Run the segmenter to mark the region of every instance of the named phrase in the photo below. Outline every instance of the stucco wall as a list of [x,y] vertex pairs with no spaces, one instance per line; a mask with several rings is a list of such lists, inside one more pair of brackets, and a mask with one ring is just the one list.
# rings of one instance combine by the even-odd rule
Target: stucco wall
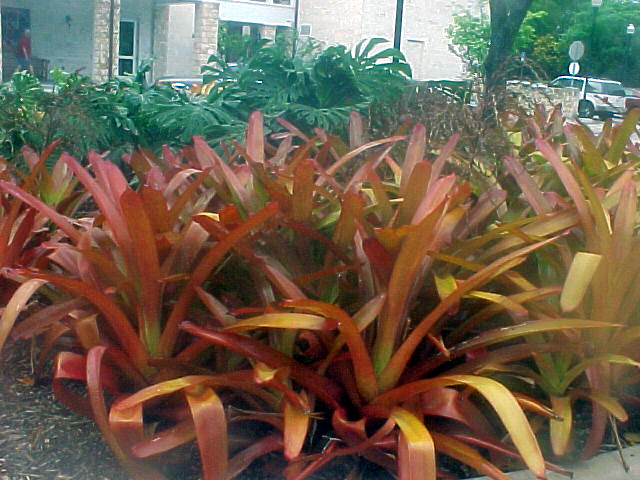
[[[308,24],[312,26],[311,36],[319,41],[334,45],[341,44],[352,46],[365,36],[362,31],[363,9],[363,0],[326,0],[322,1],[312,0],[297,0],[300,2],[299,9],[299,18],[298,25]],[[380,3],[390,3],[391,0],[380,0]]]
[[[456,79],[463,76],[463,67],[460,59],[449,51],[449,39],[444,30],[452,23],[454,13],[468,7],[475,7],[482,0],[405,0],[404,7],[401,49],[412,66],[414,78],[422,80],[435,79]],[[344,44],[351,47],[364,38],[381,37],[393,42],[396,7],[396,0],[326,0],[322,2],[315,0],[300,0],[299,24],[310,24],[312,28],[312,37],[326,44]]]
[[[93,2],[89,0],[2,0],[2,6],[29,9],[31,13],[32,39],[32,56],[49,59],[51,69],[60,68],[70,72],[82,68],[82,74],[90,75],[92,70],[93,8]],[[151,56],[151,6],[154,0],[121,0],[121,19],[138,21],[139,36],[138,41],[138,61]],[[65,21],[68,15],[70,22]]]
[[463,68],[460,59],[451,53],[449,49],[449,39],[446,33],[446,28],[453,22],[453,14],[459,10],[461,5],[467,5],[467,0],[405,0],[405,10],[403,18],[403,36],[402,49],[412,66],[414,78],[422,80],[451,79],[462,78]]
[[169,40],[167,58],[166,75],[191,75],[194,73],[193,60],[193,46],[194,16],[195,8],[193,4],[187,4],[185,5],[172,5],[170,8]]
[[[2,0],[2,7],[13,7],[31,10],[32,52],[33,57],[44,58],[50,60],[50,68],[63,68],[69,72],[84,67],[83,74],[91,74],[92,62],[92,44],[93,12],[92,3],[85,0],[53,0],[49,1],[35,0]],[[66,18],[67,14],[71,20],[67,25]]]
[[268,0],[264,3],[260,3],[243,0],[234,0],[232,1],[221,1],[219,14],[220,20],[227,21],[241,22],[270,25],[271,26],[292,26],[294,19],[294,0],[292,0],[292,5],[286,5],[274,4]]

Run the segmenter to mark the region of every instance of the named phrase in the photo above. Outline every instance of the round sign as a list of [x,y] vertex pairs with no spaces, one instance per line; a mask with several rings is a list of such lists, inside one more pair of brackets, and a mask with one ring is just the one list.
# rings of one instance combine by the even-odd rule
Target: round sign
[[577,75],[580,69],[580,67],[579,63],[574,61],[569,64],[569,73],[572,75]]
[[584,55],[585,47],[583,42],[579,41],[575,41],[570,44],[569,50],[569,55],[572,61],[576,61],[580,59]]

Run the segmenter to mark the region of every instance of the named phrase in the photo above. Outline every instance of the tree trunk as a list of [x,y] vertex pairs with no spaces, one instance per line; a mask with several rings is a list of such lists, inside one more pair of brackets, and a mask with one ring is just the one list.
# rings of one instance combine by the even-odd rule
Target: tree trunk
[[489,89],[496,84],[499,78],[499,70],[501,65],[508,57],[511,53],[513,43],[522,22],[533,0],[490,0],[491,32],[489,52],[484,63],[485,77],[485,88]]

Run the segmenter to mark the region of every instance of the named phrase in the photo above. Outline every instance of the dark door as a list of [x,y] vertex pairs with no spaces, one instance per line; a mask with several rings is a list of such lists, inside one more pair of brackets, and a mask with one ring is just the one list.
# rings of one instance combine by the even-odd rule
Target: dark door
[[17,65],[17,58],[18,41],[24,30],[31,28],[30,15],[30,10],[10,7],[1,7],[2,26],[2,80],[7,81],[16,69]]

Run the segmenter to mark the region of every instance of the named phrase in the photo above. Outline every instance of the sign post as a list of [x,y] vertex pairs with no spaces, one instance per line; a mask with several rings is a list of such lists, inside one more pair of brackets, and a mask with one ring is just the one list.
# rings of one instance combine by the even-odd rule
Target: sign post
[[572,62],[576,62],[581,59],[585,51],[585,47],[582,41],[575,41],[571,43],[569,50],[569,55],[572,61]]
[[574,61],[569,64],[569,73],[572,75],[576,75],[578,74],[580,70],[580,66],[579,63]]

